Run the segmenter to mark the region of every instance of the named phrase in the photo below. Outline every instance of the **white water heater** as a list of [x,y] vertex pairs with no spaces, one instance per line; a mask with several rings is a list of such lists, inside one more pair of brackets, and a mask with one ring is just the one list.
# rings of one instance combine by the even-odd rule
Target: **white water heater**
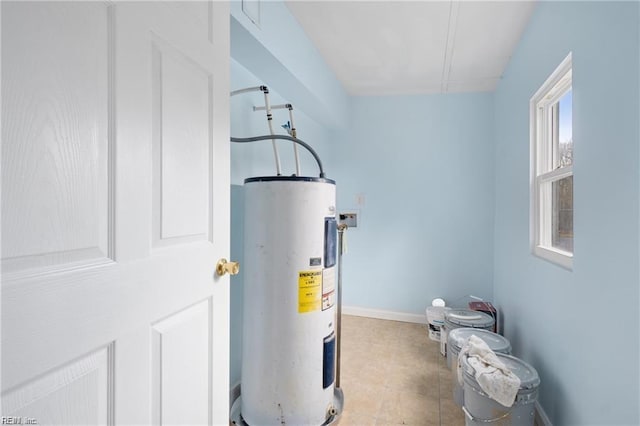
[[245,179],[244,262],[244,292],[243,347],[241,397],[241,413],[243,421],[249,425],[321,425],[331,423],[341,409],[336,401],[335,376],[336,350],[336,272],[337,238],[335,208],[335,182],[326,178],[276,176]]

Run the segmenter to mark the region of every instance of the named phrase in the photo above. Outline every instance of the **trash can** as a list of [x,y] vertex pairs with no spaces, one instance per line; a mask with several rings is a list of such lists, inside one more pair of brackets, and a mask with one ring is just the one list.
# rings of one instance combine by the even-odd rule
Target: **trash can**
[[486,426],[488,422],[502,425],[533,426],[535,415],[535,403],[537,398],[540,381],[537,371],[530,365],[524,361],[510,355],[497,353],[496,356],[520,379],[521,383],[512,407],[506,407],[489,397],[481,388],[475,378],[475,370],[467,363],[468,356],[463,356],[461,360],[461,367],[463,371],[464,385],[464,404],[462,408],[465,414],[465,426]]
[[447,333],[456,328],[471,328],[484,329],[490,331],[492,330],[496,319],[485,313],[468,309],[452,309],[445,312],[445,316],[444,325],[441,330],[441,353],[443,356],[447,356],[446,344],[447,340]]
[[463,387],[458,381],[458,356],[462,348],[470,336],[474,335],[483,340],[494,353],[511,354],[511,346],[509,340],[504,337],[490,331],[484,329],[472,328],[457,328],[448,333],[447,352],[447,366],[452,370],[453,390],[453,395],[454,401],[459,406],[463,406]]

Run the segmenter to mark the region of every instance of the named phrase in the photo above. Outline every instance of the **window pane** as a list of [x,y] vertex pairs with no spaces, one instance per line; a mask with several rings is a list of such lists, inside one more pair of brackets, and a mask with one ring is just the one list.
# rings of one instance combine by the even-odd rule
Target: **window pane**
[[558,142],[559,140],[558,153],[559,156],[557,166],[564,167],[572,164],[573,149],[572,130],[572,90],[570,89],[558,102]]
[[552,245],[553,247],[573,253],[573,175],[568,177],[552,182],[552,203],[553,207],[552,222]]

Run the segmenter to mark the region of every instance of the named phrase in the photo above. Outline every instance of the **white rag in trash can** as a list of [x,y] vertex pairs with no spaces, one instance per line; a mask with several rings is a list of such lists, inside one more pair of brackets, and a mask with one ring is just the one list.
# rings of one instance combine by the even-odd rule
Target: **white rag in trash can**
[[520,388],[520,380],[505,364],[500,361],[496,355],[483,340],[472,334],[466,343],[462,348],[458,357],[458,380],[461,385],[463,384],[463,369],[461,368],[461,361],[462,357],[467,357],[467,363],[472,367],[475,372],[474,376],[482,390],[491,398],[506,407],[511,407]]

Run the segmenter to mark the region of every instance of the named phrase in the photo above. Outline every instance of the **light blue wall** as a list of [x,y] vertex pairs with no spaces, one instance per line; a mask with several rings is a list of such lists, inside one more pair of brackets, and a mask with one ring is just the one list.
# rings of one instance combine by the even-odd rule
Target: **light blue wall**
[[348,96],[313,44],[299,25],[283,1],[279,0],[264,1],[260,2],[260,26],[253,24],[242,10],[242,2],[235,0],[231,2],[231,56],[263,81],[269,81],[272,86],[279,88],[279,92],[291,103],[305,111],[319,123],[330,128],[338,128],[344,126],[347,120]]
[[343,279],[345,305],[424,315],[425,309],[434,297],[443,297],[447,302],[461,304],[465,302],[464,296],[471,294],[488,299],[492,298],[493,242],[493,96],[485,93],[411,96],[357,97],[352,99],[351,122],[336,148],[335,161],[339,211],[360,210],[360,226],[347,232],[348,252],[345,256]]
[[[503,314],[505,333],[512,343],[516,355],[528,361],[538,369],[542,381],[539,400],[554,425],[636,425],[640,423],[639,406],[639,246],[639,65],[638,2],[540,2],[495,94],[495,299]],[[573,271],[568,271],[531,255],[529,237],[529,99],[571,50],[573,59],[574,207],[575,254]]]
[[[335,143],[336,131],[320,124],[287,98],[280,95],[278,86],[259,78],[232,58],[231,63],[231,86],[233,90],[265,84],[270,88],[270,104],[275,105],[291,102],[294,108],[293,115],[299,138],[311,145],[321,158],[327,175],[332,172],[332,159]],[[276,174],[274,155],[271,141],[262,141],[243,145],[234,142],[231,146],[231,183],[237,185],[242,185],[245,178],[255,176],[268,176]],[[253,106],[264,106],[264,96],[260,91],[233,96],[230,100],[231,112],[231,135],[238,137],[245,137],[270,134],[265,111],[253,112]],[[295,174],[295,166],[292,142],[282,140],[277,142],[283,176]],[[310,153],[300,146],[299,153],[302,176],[318,176],[318,166]],[[273,110],[273,128],[276,133],[286,135],[286,131],[281,126],[289,121],[288,109]]]
[[244,206],[244,199],[241,185],[231,185],[230,197],[231,209],[231,244],[230,255],[233,260],[239,262],[241,266],[238,275],[231,276],[230,301],[230,382],[231,387],[235,386],[241,380],[242,342],[243,294],[243,283],[244,277],[242,264],[244,264],[243,247],[242,243],[244,236],[243,216]]
[[[289,47],[308,48],[309,39],[295,40],[301,31],[281,1],[262,16],[283,26],[263,25],[261,31],[253,28],[234,1],[232,9],[232,89],[266,82],[274,91],[274,102],[289,101],[297,107],[296,118],[301,137],[317,148],[326,164],[328,176],[337,180],[339,210],[360,210],[360,228],[349,231],[344,274],[345,305],[421,314],[431,299],[440,296],[452,302],[468,293],[494,300],[502,312],[506,334],[512,341],[515,354],[536,366],[542,378],[539,401],[555,425],[599,424],[640,424],[639,406],[640,264],[640,159],[638,119],[640,113],[638,3],[588,2],[540,2],[495,94],[476,94],[348,98],[325,65],[317,66],[319,57],[313,48],[305,63]],[[529,99],[569,51],[574,51],[575,249],[573,273],[531,256],[529,244]],[[269,142],[252,146],[232,146],[232,257],[242,261],[242,183],[245,177],[274,173]],[[250,109],[262,100],[256,96],[231,99],[233,135],[243,136],[267,133],[263,115]],[[231,384],[240,379],[241,274],[232,283],[232,339]],[[292,170],[289,145],[281,141],[285,170]],[[305,174],[316,173],[312,159],[303,158]]]

